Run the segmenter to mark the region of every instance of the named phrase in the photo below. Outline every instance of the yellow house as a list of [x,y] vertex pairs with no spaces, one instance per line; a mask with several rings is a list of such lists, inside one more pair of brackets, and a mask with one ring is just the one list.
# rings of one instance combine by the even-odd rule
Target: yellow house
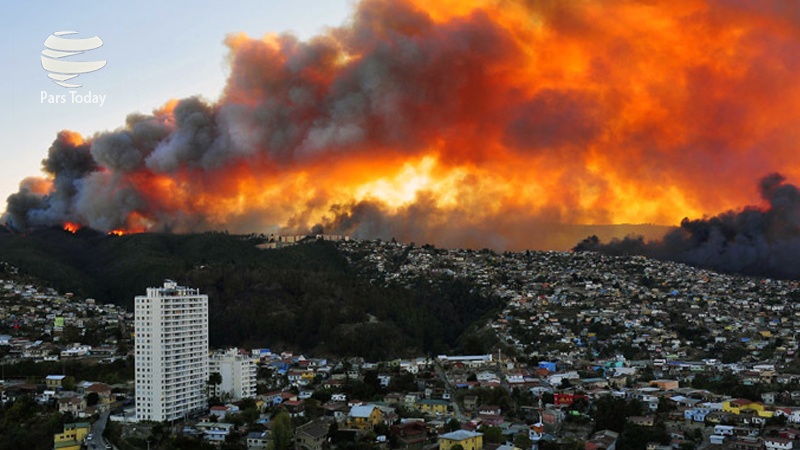
[[80,450],[83,441],[89,433],[90,425],[88,422],[77,423],[65,424],[62,433],[54,434],[54,449],[59,450]]
[[440,414],[442,415],[447,414],[449,402],[444,400],[426,399],[421,399],[416,404],[416,408],[421,411],[427,413],[436,414]]
[[770,418],[774,416],[774,412],[770,410],[767,410],[765,405],[759,402],[755,402],[745,399],[735,399],[723,402],[723,411],[732,413],[738,415],[748,411],[752,411],[760,417],[766,418]]
[[315,377],[315,372],[309,370],[302,373],[301,374],[301,379],[308,382],[313,382]]
[[481,433],[464,430],[458,430],[446,434],[440,435],[438,440],[440,450],[449,450],[454,446],[460,444],[464,450],[483,450],[483,434]]
[[47,389],[52,389],[54,390],[62,388],[64,380],[67,377],[64,375],[48,375],[45,379]]
[[350,411],[347,418],[347,426],[351,428],[364,429],[370,429],[379,423],[383,418],[383,413],[377,406],[370,404],[362,405],[353,406]]

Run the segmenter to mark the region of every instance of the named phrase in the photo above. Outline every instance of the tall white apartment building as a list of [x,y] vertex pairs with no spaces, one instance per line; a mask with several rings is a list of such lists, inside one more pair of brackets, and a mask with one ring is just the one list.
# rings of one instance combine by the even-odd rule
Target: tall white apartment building
[[256,360],[253,356],[247,355],[239,355],[237,349],[233,348],[221,353],[213,354],[209,361],[209,372],[212,373],[216,372],[220,374],[222,383],[214,387],[216,396],[223,397],[227,400],[233,401],[256,396],[257,372]]
[[189,414],[207,409],[207,384],[209,376],[208,361],[208,296],[199,294],[199,290],[179,286],[174,281],[166,280],[162,288],[147,288],[147,296],[135,296],[135,347],[136,416],[138,420],[167,421],[183,418]]

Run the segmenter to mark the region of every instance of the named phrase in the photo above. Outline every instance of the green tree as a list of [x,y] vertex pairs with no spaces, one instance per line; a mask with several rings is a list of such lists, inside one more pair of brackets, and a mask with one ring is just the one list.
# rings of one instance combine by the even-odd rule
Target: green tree
[[99,394],[96,392],[90,392],[86,397],[86,402],[87,406],[94,406],[98,404],[99,402]]
[[222,375],[218,372],[212,372],[209,374],[209,378],[207,382],[209,389],[209,396],[211,396],[211,393],[216,391],[216,386],[219,386],[222,382]]
[[660,397],[658,404],[658,413],[667,413],[676,410],[676,405],[666,397]]
[[520,432],[515,435],[514,441],[514,445],[524,450],[529,449],[533,446],[533,441],[529,438],[528,433]]
[[606,395],[601,397],[594,403],[593,408],[592,415],[596,423],[596,429],[599,430],[607,429],[618,432],[622,432],[625,426],[627,417],[635,415],[641,414],[641,402],[634,400],[627,402],[622,399]]
[[454,418],[450,418],[446,424],[445,425],[445,430],[449,432],[456,431],[460,429],[461,429],[461,424],[458,420]]
[[502,443],[505,439],[503,435],[502,431],[499,427],[489,426],[491,427],[486,427],[481,430],[484,434],[484,438],[486,442],[495,443]]
[[284,450],[288,449],[292,438],[293,431],[291,419],[288,413],[283,409],[273,420],[271,428],[272,434],[272,438],[269,443],[269,450]]
[[312,420],[317,418],[321,416],[323,412],[321,408],[319,400],[312,397],[304,400],[304,409],[306,417]]
[[74,391],[76,388],[75,378],[72,376],[66,376],[62,381],[62,388],[65,390],[70,391]]

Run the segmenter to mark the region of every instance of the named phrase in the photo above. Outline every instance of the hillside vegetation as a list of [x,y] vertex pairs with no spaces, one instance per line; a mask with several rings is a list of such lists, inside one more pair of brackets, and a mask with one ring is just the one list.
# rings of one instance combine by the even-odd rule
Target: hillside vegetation
[[218,233],[188,234],[143,234],[111,236],[84,229],[73,234],[54,227],[25,234],[0,233],[0,258],[62,292],[71,292],[103,302],[132,306],[134,295],[143,295],[148,286],[160,286],[167,277],[209,295],[211,346],[229,346],[291,348],[318,354],[357,355],[375,359],[414,354],[458,351],[467,330],[474,330],[474,323],[501,306],[497,299],[483,298],[464,281],[442,280],[433,284],[421,282],[412,287],[377,287],[356,275],[333,243],[317,242],[275,250],[258,250],[259,238]]

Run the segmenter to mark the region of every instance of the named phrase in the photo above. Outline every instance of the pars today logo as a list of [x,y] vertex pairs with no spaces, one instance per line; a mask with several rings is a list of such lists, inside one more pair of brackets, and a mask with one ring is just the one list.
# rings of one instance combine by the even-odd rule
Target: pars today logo
[[[65,37],[78,34],[78,31],[57,31],[50,35],[44,42],[45,49],[41,53],[41,64],[44,70],[48,72],[48,77],[59,86],[66,88],[79,88],[83,85],[68,81],[73,80],[80,75],[102,69],[107,64],[106,60],[89,61],[77,60],[72,58],[103,46],[103,41],[97,36],[86,38]],[[84,94],[71,90],[66,94],[51,94],[43,90],[40,94],[40,103],[68,103],[79,104],[83,103],[103,105],[107,96],[94,94],[90,91]]]

